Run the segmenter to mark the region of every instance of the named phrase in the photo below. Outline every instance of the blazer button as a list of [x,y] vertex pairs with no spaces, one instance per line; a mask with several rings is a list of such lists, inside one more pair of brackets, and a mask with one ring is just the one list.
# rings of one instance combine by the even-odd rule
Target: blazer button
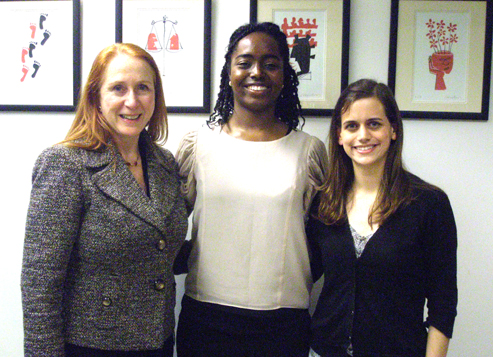
[[162,251],[164,250],[166,246],[166,242],[163,240],[159,240],[158,244],[157,245],[158,250]]
[[162,279],[157,279],[154,283],[155,290],[160,291],[164,289],[165,288],[165,284]]
[[102,302],[103,306],[108,307],[112,305],[112,300],[108,297],[104,297]]

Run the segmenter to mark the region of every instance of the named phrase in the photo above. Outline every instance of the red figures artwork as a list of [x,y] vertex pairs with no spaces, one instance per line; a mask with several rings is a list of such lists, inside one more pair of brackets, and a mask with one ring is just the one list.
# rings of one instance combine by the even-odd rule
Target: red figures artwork
[[446,90],[446,87],[444,79],[445,74],[448,74],[452,71],[453,67],[454,56],[452,52],[452,45],[458,42],[458,37],[456,33],[457,29],[457,24],[449,23],[448,27],[443,20],[435,22],[431,18],[426,24],[429,30],[426,36],[429,38],[430,46],[434,51],[428,60],[429,68],[430,73],[436,75],[435,90]]
[[317,33],[315,32],[318,28],[316,19],[306,18],[308,19],[299,18],[298,20],[293,16],[291,20],[288,24],[288,19],[284,18],[281,27],[282,30],[287,37],[289,46],[291,49],[290,57],[294,59],[299,65],[299,71],[297,71],[298,77],[305,79],[311,79],[310,62],[316,56],[311,54],[311,50],[317,47],[317,43],[316,39]]

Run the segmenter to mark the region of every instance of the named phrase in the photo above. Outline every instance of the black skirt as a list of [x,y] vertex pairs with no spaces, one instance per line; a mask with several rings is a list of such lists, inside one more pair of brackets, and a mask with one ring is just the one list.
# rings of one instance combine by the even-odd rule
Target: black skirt
[[197,301],[185,295],[183,299],[179,320],[177,334],[177,347],[178,357],[237,357],[307,357],[309,352],[310,316],[307,309],[300,309],[284,308],[266,311],[247,310],[207,303]]

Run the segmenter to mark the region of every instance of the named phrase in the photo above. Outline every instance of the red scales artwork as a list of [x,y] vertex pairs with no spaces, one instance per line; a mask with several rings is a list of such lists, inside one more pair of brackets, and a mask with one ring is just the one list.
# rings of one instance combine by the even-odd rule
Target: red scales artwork
[[305,79],[311,79],[310,62],[316,56],[311,54],[311,50],[317,47],[316,34],[313,30],[319,29],[315,19],[308,19],[299,18],[297,21],[295,17],[292,17],[290,24],[287,18],[284,18],[281,27],[282,30],[288,39],[289,46],[291,49],[290,57],[294,59],[299,65],[299,70],[297,73],[298,77]]
[[[171,20],[166,16],[163,16],[161,20],[151,20],[151,30],[147,37],[147,42],[144,48],[150,53],[156,53],[162,52],[162,66],[160,66],[161,76],[166,77],[166,53],[177,53],[183,50],[178,34],[175,27],[179,22]],[[156,57],[155,58],[156,62],[160,62]],[[170,24],[172,28],[168,28]]]
[[[172,21],[165,16],[160,20],[151,22],[151,31],[148,36],[146,48],[149,52],[159,52],[163,49],[162,40],[166,39],[166,23],[170,23],[172,27],[170,31],[166,42],[164,47],[167,51],[172,52],[178,51],[183,49],[179,40],[178,32],[177,34],[175,27],[178,23],[177,21]],[[158,33],[156,27],[157,23],[163,23],[164,27],[162,38]]]
[[458,42],[458,37],[455,33],[457,30],[457,24],[453,24],[451,23],[447,26],[443,20],[436,22],[430,19],[426,24],[429,30],[426,35],[429,39],[430,45],[434,52],[428,59],[429,69],[430,73],[436,75],[435,90],[446,90],[446,87],[444,79],[445,74],[448,74],[452,71],[454,59],[454,55],[452,52],[452,45]]

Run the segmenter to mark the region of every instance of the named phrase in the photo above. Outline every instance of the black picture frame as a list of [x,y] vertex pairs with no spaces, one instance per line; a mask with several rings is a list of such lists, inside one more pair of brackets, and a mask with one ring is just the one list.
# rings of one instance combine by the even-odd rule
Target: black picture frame
[[[452,1],[428,2],[421,0],[391,0],[391,11],[388,85],[395,94],[403,118],[422,119],[457,120],[488,120],[489,112],[490,87],[492,51],[493,1]],[[412,66],[404,56],[411,51],[413,55],[418,52],[415,38],[408,38],[422,33],[417,31],[416,24],[405,22],[419,11],[423,12],[458,13],[467,12],[471,19],[470,23],[484,22],[484,26],[478,29],[469,29],[471,42],[480,40],[479,44],[470,45],[464,56],[468,55],[470,60],[463,70],[468,76],[462,76],[457,81],[466,88],[464,100],[450,103],[445,100],[438,100],[432,95],[421,100],[416,100],[419,87],[413,79],[419,75],[416,71],[416,65]],[[456,67],[452,56],[452,64],[444,73],[433,64],[432,56],[423,60],[428,62],[428,70],[430,75],[436,74],[435,92],[448,90],[446,85],[438,84],[438,77],[444,78],[446,83],[446,75]],[[437,37],[432,36],[438,33],[434,19],[430,19],[426,31],[435,30],[433,34],[427,33],[430,48],[430,52],[440,48],[442,53],[451,52],[441,48],[442,44],[437,42]],[[399,46],[399,40],[406,42]],[[415,54],[413,62],[417,62]],[[406,23],[401,25],[400,20]],[[473,64],[473,60],[479,63]]]
[[[327,84],[329,95],[325,94],[327,99],[323,102],[312,101],[308,99],[304,99],[300,92],[300,100],[302,104],[303,114],[309,116],[331,116],[338,97],[343,89],[347,88],[349,75],[349,52],[350,30],[350,8],[351,4],[350,0],[329,1],[325,0],[320,0],[321,6],[328,6],[331,2],[340,4],[341,8],[341,14],[340,18],[335,19],[339,26],[338,30],[342,35],[337,39],[338,43],[335,47],[339,53],[336,52],[337,62],[332,64],[337,66],[336,71],[341,74],[335,78],[331,78],[333,74],[326,74],[326,79],[333,82]],[[259,16],[259,3],[263,0],[250,0],[250,23],[256,23],[262,21],[274,21],[270,15]],[[303,4],[303,0],[296,2],[277,0],[275,8],[280,10],[291,9],[289,3],[299,5],[299,10],[303,11],[308,8]],[[332,60],[328,57],[323,65],[326,66]],[[325,38],[329,37],[329,33],[327,33]]]
[[[211,0],[200,0],[203,4],[203,21],[204,25],[203,30],[203,43],[202,60],[198,62],[199,68],[202,68],[203,75],[200,79],[195,77],[183,79],[193,85],[193,80],[197,80],[202,89],[201,103],[188,105],[177,105],[166,99],[167,109],[168,113],[210,113],[211,103],[210,97],[211,93],[210,89],[211,83],[211,70],[210,72],[211,63]],[[128,0],[116,0],[116,25],[115,42],[122,42],[124,39],[124,14],[123,3]],[[167,4],[180,2],[180,0],[153,0],[160,8],[165,9]],[[182,97],[184,98],[189,94],[183,91]],[[131,2],[138,3],[138,0],[132,0]],[[186,0],[181,1],[186,4]],[[167,97],[165,93],[165,98]]]
[[[81,83],[81,75],[80,0],[69,0],[39,1],[35,3],[27,1],[8,0],[0,2],[0,10],[5,16],[23,14],[21,20],[9,18],[10,21],[0,21],[0,30],[5,26],[2,33],[7,34],[19,32],[21,36],[15,38],[16,43],[12,46],[6,46],[3,58],[6,62],[4,68],[14,68],[19,64],[23,74],[21,78],[22,85],[27,84],[23,88],[19,87],[18,77],[11,81],[2,74],[2,86],[9,91],[8,95],[0,95],[0,111],[7,112],[27,111],[32,112],[75,112],[78,102]],[[67,15],[72,25],[71,31],[66,31],[69,41],[59,41],[65,31],[57,31],[66,23],[59,19]],[[11,63],[8,53],[12,50],[16,56],[17,45],[19,48],[19,60]],[[25,22],[31,19],[31,14],[37,14],[37,21]],[[25,30],[30,28],[31,34],[25,41]],[[43,62],[38,62],[37,53],[42,53]],[[63,1],[72,3],[71,10],[68,5],[60,6]],[[73,83],[67,83],[66,78],[71,78]],[[64,60],[59,60],[62,52]],[[4,40],[10,36],[3,36]]]

